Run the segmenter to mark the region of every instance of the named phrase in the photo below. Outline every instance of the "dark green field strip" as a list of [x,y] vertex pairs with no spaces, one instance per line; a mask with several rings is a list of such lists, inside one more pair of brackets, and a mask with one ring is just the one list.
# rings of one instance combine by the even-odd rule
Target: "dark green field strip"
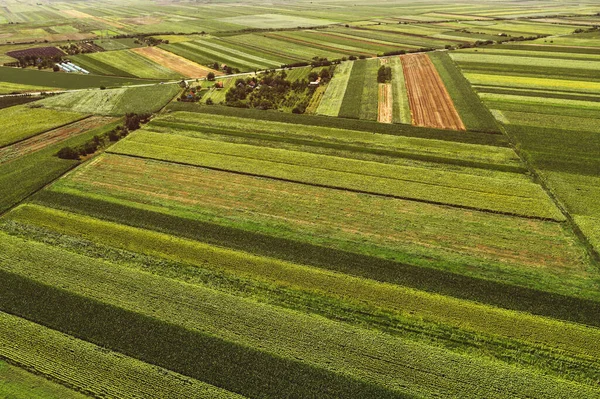
[[263,54],[275,57],[279,60],[289,64],[292,64],[297,62],[306,61],[306,57],[300,57],[290,54],[284,54],[276,48],[265,47],[255,44],[247,43],[249,42],[239,43],[231,38],[221,37],[220,40],[235,48],[239,50],[247,49],[248,50],[253,50],[257,54]]
[[24,104],[39,100],[42,97],[24,96],[10,96],[8,97],[0,97],[0,109],[7,108],[13,106]]
[[461,73],[456,64],[446,52],[432,52],[429,56],[437,70],[453,100],[455,106],[463,122],[468,130],[490,133],[501,133],[498,125],[491,113],[483,104],[477,95],[473,90],[467,79]]
[[361,110],[362,96],[366,84],[376,85],[376,82],[366,82],[365,78],[367,70],[367,60],[360,60],[354,62],[341,106],[338,116],[344,118],[359,119]]
[[489,47],[491,49],[496,49],[494,48],[509,50],[517,50],[536,51],[547,52],[583,54],[595,54],[600,55],[600,49],[595,48],[577,47],[560,46],[544,45],[531,45],[503,44],[501,45]]
[[147,230],[134,228],[85,216],[27,204],[15,210],[6,218],[2,228],[9,234],[95,258],[108,260],[124,266],[242,296],[288,308],[319,314],[331,319],[385,331],[394,335],[442,346],[461,353],[471,354],[475,351],[513,364],[530,365],[555,375],[583,382],[595,381],[600,375],[599,350],[595,345],[600,332],[574,325],[485,306],[349,276],[216,247]]
[[58,87],[67,89],[96,88],[101,86],[112,87],[117,87],[129,85],[153,83],[159,83],[159,80],[154,80],[134,78],[116,77],[59,73],[41,71],[28,69],[16,68],[0,67],[0,72],[3,81],[11,83],[34,85]]
[[0,306],[3,311],[17,315],[84,340],[168,369],[248,397],[279,397],[283,391],[288,398],[409,398],[413,396],[393,392],[296,361],[278,357],[206,334],[198,332],[75,294],[10,273],[0,270],[2,290],[0,294]]
[[526,167],[522,165],[507,165],[481,162],[465,159],[458,159],[447,157],[422,154],[406,151],[397,151],[365,146],[352,145],[340,143],[333,141],[329,142],[322,139],[305,139],[283,136],[244,132],[238,130],[199,126],[191,123],[178,123],[155,119],[152,123],[150,130],[154,127],[161,127],[178,130],[199,132],[214,135],[229,136],[241,139],[241,142],[278,148],[288,148],[316,153],[323,153],[357,159],[366,159],[361,154],[383,157],[387,157],[460,166],[474,168],[517,173],[527,173]]
[[478,86],[476,88],[477,92],[482,93],[504,94],[520,96],[533,97],[549,98],[584,101],[600,102],[600,96],[580,94],[573,92],[573,94],[562,91],[557,91],[553,92],[549,90],[545,91],[521,89],[516,89],[496,87]]
[[375,133],[449,141],[504,147],[509,147],[507,138],[502,135],[490,134],[483,134],[476,132],[465,132],[417,127],[405,124],[384,124],[372,121],[350,120],[343,118],[336,118],[314,115],[300,115],[265,111],[254,109],[244,109],[221,106],[211,106],[199,107],[194,104],[179,102],[168,104],[167,109],[173,111],[182,111],[202,113],[223,116],[229,116],[252,119],[264,120],[305,125],[310,125],[362,131]]
[[162,45],[161,48],[168,51],[202,65],[212,64],[215,62],[224,63],[233,68],[237,68],[243,71],[254,69],[243,63],[243,61],[240,57],[236,57],[241,61],[234,61],[228,58],[220,57],[218,53],[216,53],[212,50],[207,48],[204,50],[199,46],[191,48],[185,45],[185,42],[166,45]]
[[519,65],[466,62],[457,63],[461,69],[467,72],[479,72],[491,74],[498,74],[510,76],[526,76],[540,78],[548,78],[589,81],[600,82],[600,75],[588,69],[561,68]]
[[587,300],[464,276],[436,269],[415,266],[374,257],[277,237],[140,209],[90,198],[46,190],[36,194],[33,201],[45,205],[135,227],[144,228],[212,244],[317,267],[384,282],[392,283],[459,298],[472,300],[497,306],[594,326],[600,326],[600,321],[597,316],[600,311],[600,303]]
[[[111,351],[13,315],[0,312],[0,359],[5,358],[10,362],[34,373],[34,378],[22,379],[0,383],[0,397],[6,398],[49,399],[81,398],[94,397],[121,399],[150,398],[178,398],[187,397],[201,399],[245,399],[241,396],[201,382]],[[0,361],[0,380],[5,376]],[[56,384],[54,389],[47,389],[49,384]],[[21,389],[11,391],[11,386]]]
[[113,66],[105,63],[100,60],[90,58],[83,55],[73,56],[71,58],[72,62],[81,67],[89,71],[89,72],[101,75],[108,75],[128,77],[135,78],[135,75],[129,73]]
[[[599,388],[540,375],[531,370],[509,366],[482,358],[457,355],[449,351],[405,340],[336,322],[251,301],[204,288],[117,267],[64,251],[6,236],[2,243],[7,255],[14,259],[14,264],[3,264],[1,303],[11,312],[57,329],[74,331],[74,335],[145,360],[185,371],[184,375],[195,374],[207,383],[252,397],[283,397],[356,398],[401,398],[419,396],[478,398],[493,393],[497,397],[524,398],[551,398],[573,392],[582,398],[594,398]],[[34,257],[50,257],[53,271],[48,273],[46,267],[21,258],[23,247],[30,249]]]
[[506,130],[521,146],[523,151],[527,153],[529,158],[538,169],[587,175],[600,175],[600,139],[599,133],[581,131],[576,133],[569,131],[557,129],[514,125],[506,125]]

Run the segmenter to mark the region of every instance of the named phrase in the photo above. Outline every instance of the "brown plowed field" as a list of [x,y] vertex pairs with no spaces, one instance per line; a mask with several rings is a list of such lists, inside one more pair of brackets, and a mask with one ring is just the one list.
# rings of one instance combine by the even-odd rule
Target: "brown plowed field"
[[442,80],[427,54],[412,54],[410,55],[401,56],[412,117],[412,124],[418,126],[459,130],[466,130],[462,121]]
[[393,115],[392,85],[388,83],[380,83],[379,86],[378,116],[378,122],[387,123],[392,123]]
[[212,71],[215,75],[219,75],[220,73],[209,68],[202,66],[184,58],[162,49],[155,47],[144,47],[140,48],[135,48],[131,50],[159,64],[175,71],[183,76],[190,78],[201,78],[206,77],[208,73]]
[[17,158],[24,156],[81,134],[119,119],[109,117],[93,116],[53,130],[38,135],[31,138],[0,149],[0,164],[5,163]]

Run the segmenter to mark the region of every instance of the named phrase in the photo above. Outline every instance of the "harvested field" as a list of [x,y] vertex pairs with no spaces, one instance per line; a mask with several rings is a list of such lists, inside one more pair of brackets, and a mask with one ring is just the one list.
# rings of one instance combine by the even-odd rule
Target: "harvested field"
[[458,130],[466,130],[462,121],[442,80],[427,54],[415,54],[401,57],[407,88],[411,111],[413,125],[419,126]]
[[217,75],[221,74],[221,73],[195,63],[182,57],[157,47],[142,47],[140,48],[132,49],[131,51],[135,52],[157,63],[175,71],[186,77],[193,78],[201,78],[206,76],[211,71]]
[[24,141],[19,142],[7,147],[0,148],[0,164],[7,162],[50,146],[76,136],[85,132],[107,124],[117,120],[117,118],[103,117],[95,116],[71,124],[33,137]]
[[379,91],[378,114],[378,122],[387,123],[392,123],[393,117],[393,108],[392,89],[392,85],[389,83],[383,83],[379,85]]

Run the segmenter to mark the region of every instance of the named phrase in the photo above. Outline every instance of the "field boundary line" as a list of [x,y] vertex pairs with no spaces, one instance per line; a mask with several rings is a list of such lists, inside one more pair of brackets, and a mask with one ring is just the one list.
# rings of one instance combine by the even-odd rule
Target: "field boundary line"
[[[52,128],[47,130],[45,130],[34,135],[24,138],[3,146],[0,145],[0,149],[6,148],[15,144],[20,143],[32,138],[51,131],[54,130],[69,126],[70,125],[80,122],[86,119],[88,119],[94,116],[96,116],[92,114],[87,114],[81,118],[61,125]],[[50,110],[50,108],[45,108],[44,106],[44,109],[46,109]]]

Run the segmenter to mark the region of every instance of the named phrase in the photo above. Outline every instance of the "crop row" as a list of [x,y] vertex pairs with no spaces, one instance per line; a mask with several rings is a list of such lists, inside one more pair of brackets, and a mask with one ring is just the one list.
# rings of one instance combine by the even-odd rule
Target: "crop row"
[[176,79],[182,77],[179,73],[158,64],[145,57],[130,50],[119,50],[115,51],[92,53],[79,56],[78,60],[91,60],[87,63],[96,63],[99,65],[104,64],[108,65],[110,69],[103,67],[102,73],[113,73],[118,76],[135,76],[140,78],[159,79]]
[[317,110],[317,114],[328,116],[338,116],[346,90],[354,63],[352,62],[344,62],[336,67],[333,78],[327,86],[326,91],[321,101]]
[[197,139],[182,136],[148,132],[140,132],[111,148],[111,152],[256,175],[316,185],[398,197],[519,215],[562,220],[561,215],[539,185],[518,178],[511,182],[505,179],[499,180],[447,172],[382,164],[306,153]]
[[[54,248],[3,236],[0,245],[6,257],[13,261],[2,263],[1,295],[3,307],[9,311],[60,330],[67,330],[76,336],[206,382],[248,396],[276,396],[285,389],[289,397],[306,397],[314,395],[325,398],[402,398],[426,395],[481,397],[491,390],[501,397],[550,397],[574,392],[580,398],[593,397],[599,393],[597,388],[541,375],[533,371],[515,368],[484,359],[457,355],[449,351],[404,340],[312,316],[261,304],[200,287],[137,272]],[[20,255],[26,250],[31,257],[49,260],[52,273],[46,267],[23,260]]]

